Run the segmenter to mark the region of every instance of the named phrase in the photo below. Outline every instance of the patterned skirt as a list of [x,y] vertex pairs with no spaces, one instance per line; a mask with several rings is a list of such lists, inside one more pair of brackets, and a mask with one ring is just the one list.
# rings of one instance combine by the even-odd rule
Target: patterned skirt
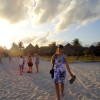
[[65,82],[66,74],[66,70],[64,66],[63,65],[57,66],[56,64],[56,68],[54,70],[54,82],[57,83],[61,83],[59,82],[64,83]]

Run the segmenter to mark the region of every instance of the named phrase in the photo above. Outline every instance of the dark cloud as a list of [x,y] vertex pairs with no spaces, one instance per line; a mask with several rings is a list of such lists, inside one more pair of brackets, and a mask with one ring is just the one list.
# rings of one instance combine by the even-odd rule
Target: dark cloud
[[38,38],[36,36],[32,36],[30,37],[26,37],[19,40],[20,43],[20,41],[26,44],[28,44],[33,42]]
[[47,22],[56,21],[58,22],[55,25],[58,32],[62,30],[66,30],[69,25],[74,24],[79,24],[79,27],[87,24],[92,21],[99,20],[100,18],[100,0],[0,0],[0,18],[5,19],[9,21],[11,22],[9,23],[16,23],[23,20],[25,18],[30,16],[34,16],[33,17],[38,24],[42,24]]
[[[48,44],[50,40],[49,35],[51,33],[46,32],[48,33],[42,33],[40,34],[41,36],[37,35],[39,36],[32,36],[34,35],[23,38],[19,39],[20,40],[17,39],[18,42],[23,42],[25,44],[29,44],[30,43],[35,44],[44,45]],[[42,36],[42,35],[43,35],[44,36]]]
[[56,25],[56,29],[59,33],[59,31],[67,29],[68,26],[72,24],[75,24],[80,23],[79,27],[80,26],[82,26],[87,24],[92,21],[94,21],[100,19],[100,0],[36,0],[37,5],[35,10],[34,11],[35,15],[37,16],[36,19],[38,24],[40,24],[53,21],[54,20],[59,20],[57,24]]
[[57,28],[59,30],[63,30],[67,28],[67,26],[72,25],[70,24],[80,23],[80,27],[81,26],[85,25],[92,21],[94,21],[100,19],[100,0],[72,0],[72,1],[68,7],[68,9],[64,11],[65,12],[61,15],[61,19],[57,25],[56,29]]
[[58,15],[62,8],[64,8],[64,3],[62,4],[63,6],[61,6],[60,2],[61,4],[61,1],[59,0],[36,0],[36,3],[37,5],[34,11],[34,12],[37,16],[37,20],[36,20],[38,24],[40,24],[50,21]]
[[36,43],[40,44],[41,45],[45,45],[49,43],[50,41],[48,40],[51,40],[47,38],[49,38],[49,34],[51,33],[46,32],[48,33],[44,33],[45,35],[37,39]]
[[6,19],[7,20],[11,22],[9,23],[16,23],[24,19],[26,14],[28,13],[29,5],[30,7],[30,1],[32,0],[0,0],[0,18]]

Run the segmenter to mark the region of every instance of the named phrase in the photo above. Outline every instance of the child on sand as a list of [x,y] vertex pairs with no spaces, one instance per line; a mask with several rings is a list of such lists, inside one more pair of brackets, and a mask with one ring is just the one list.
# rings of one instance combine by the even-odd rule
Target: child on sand
[[23,56],[23,74],[24,72],[24,68],[25,62],[25,58]]
[[20,56],[19,62],[20,74],[21,75],[23,75],[24,69],[24,60],[22,56]]
[[11,55],[10,57],[9,55],[9,63],[12,62],[13,62],[12,59]]
[[36,54],[36,62],[35,60],[36,69],[37,71],[35,72],[38,72],[38,68],[39,62],[39,54]]
[[0,56],[0,63],[2,63],[1,58]]
[[26,72],[31,73],[32,73],[32,68],[33,64],[31,56],[29,56],[28,59],[28,64],[29,70]]

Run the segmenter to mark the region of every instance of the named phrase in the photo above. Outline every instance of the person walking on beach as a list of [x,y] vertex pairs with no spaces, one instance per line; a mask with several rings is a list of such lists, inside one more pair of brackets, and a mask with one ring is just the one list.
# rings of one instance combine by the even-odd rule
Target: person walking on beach
[[9,55],[9,63],[12,62],[13,62],[12,59],[11,55],[10,57]]
[[[66,70],[67,67],[68,73],[69,71],[71,77],[73,77],[74,76],[71,71],[67,61],[67,57],[64,55],[63,50],[64,49],[63,45],[59,45],[57,49],[58,53],[57,51],[57,54],[54,54],[52,58],[52,63],[54,63],[56,65],[54,69],[54,79],[56,92],[57,98],[57,100],[61,100],[60,91],[59,83],[60,84],[61,82],[61,94],[63,98],[64,94],[64,84],[66,76]],[[66,68],[64,66],[63,64],[65,64],[66,65]]]
[[1,54],[0,56],[0,63],[2,63]]
[[31,73],[32,73],[32,68],[33,64],[31,56],[29,56],[28,59],[28,64],[29,70],[26,72]]
[[23,56],[20,56],[19,62],[20,74],[21,75],[23,75],[24,69],[24,61]]
[[36,62],[35,60],[36,69],[37,71],[35,72],[38,72],[39,60],[39,54],[37,52],[36,57]]
[[23,74],[24,72],[24,68],[25,62],[25,58],[23,56]]

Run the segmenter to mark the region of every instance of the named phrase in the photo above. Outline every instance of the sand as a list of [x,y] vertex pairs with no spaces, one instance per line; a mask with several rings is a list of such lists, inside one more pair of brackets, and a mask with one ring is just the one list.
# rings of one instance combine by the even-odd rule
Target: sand
[[[26,61],[25,66],[25,70],[24,74],[20,76],[19,72],[18,59],[19,58],[13,58],[13,62],[9,63],[9,59],[7,58],[2,58],[2,64],[0,64],[0,100],[56,100],[54,83],[50,76],[49,71],[50,70],[52,65],[51,65],[50,61],[44,60],[42,59],[40,60],[39,71],[37,74],[36,71],[35,64],[33,67],[33,73],[29,74],[25,72],[28,70],[27,63]],[[70,84],[68,81],[69,75],[67,71],[67,75],[65,83],[65,90],[64,94],[65,94],[64,98],[61,99],[64,100],[100,100],[100,95],[99,97],[100,91],[100,62],[90,63],[85,63],[79,62],[81,63],[71,63],[69,64],[72,71],[76,74],[77,78],[73,84]]]

